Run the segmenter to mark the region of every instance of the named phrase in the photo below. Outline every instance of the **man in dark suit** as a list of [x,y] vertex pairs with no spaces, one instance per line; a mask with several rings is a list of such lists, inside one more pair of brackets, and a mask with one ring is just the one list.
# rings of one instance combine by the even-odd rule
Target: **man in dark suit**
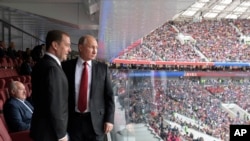
[[[69,85],[69,116],[68,131],[71,141],[103,141],[106,133],[110,132],[113,128],[115,107],[114,102],[114,94],[112,89],[108,66],[104,63],[99,62],[95,60],[97,53],[98,45],[96,40],[93,36],[87,35],[80,38],[78,43],[79,57],[76,59],[70,60],[62,63],[63,68],[68,79]],[[81,82],[82,70],[84,70],[84,67],[86,67],[88,71],[88,77],[87,88],[87,106],[83,111],[79,107],[78,103],[81,99],[81,95],[80,90],[83,85]],[[83,62],[86,62],[86,66],[83,66]]]
[[9,86],[10,98],[5,102],[3,110],[4,114],[4,117],[6,121],[8,128],[10,132],[16,132],[20,131],[29,130],[30,128],[30,124],[33,111],[33,106],[27,101],[26,100],[27,94],[26,96],[26,91],[25,87],[22,82],[16,81],[12,81]]
[[67,59],[67,56],[71,50],[70,44],[71,46],[70,38],[68,34],[62,31],[56,30],[52,30],[47,33],[46,40],[46,52],[43,58],[33,67],[32,76],[32,98],[34,106],[34,111],[32,119],[31,124],[30,134],[34,141],[68,141],[67,131],[68,115],[68,82],[66,77],[61,67],[61,62]]

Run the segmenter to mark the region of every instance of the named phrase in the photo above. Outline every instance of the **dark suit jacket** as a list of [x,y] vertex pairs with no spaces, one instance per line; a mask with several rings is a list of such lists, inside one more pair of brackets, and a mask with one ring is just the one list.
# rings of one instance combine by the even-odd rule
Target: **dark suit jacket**
[[[104,133],[104,122],[107,122],[114,123],[114,113],[115,109],[114,98],[114,94],[112,88],[108,66],[106,64],[93,60],[92,63],[92,76],[90,93],[90,97],[89,106],[92,120],[92,124],[94,128],[95,133],[98,135],[103,135]],[[68,79],[69,85],[69,125],[70,123],[71,116],[73,116],[75,111],[75,71],[76,67],[77,59],[73,59],[62,63],[62,66]]]
[[30,133],[32,138],[36,141],[55,141],[65,136],[66,134],[68,118],[68,82],[66,77],[62,69],[58,64],[52,57],[46,55],[33,67],[32,76],[32,98],[34,106],[34,111],[32,119]]
[[20,71],[20,75],[30,75],[32,71],[32,67],[31,66],[27,61],[25,61],[21,64]]
[[[4,113],[4,117],[6,121],[8,128],[10,132],[16,132],[20,131],[29,130],[30,129],[30,125],[32,114],[26,107],[22,102],[15,98],[10,97],[6,102],[5,102],[3,111]],[[33,106],[27,101],[24,103],[29,106],[31,110],[33,110]]]

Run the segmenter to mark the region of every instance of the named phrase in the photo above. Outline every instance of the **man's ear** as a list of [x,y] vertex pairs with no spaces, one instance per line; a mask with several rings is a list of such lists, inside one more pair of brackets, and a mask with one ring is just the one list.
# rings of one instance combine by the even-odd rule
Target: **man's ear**
[[58,46],[58,43],[55,41],[53,41],[52,44],[52,48],[56,50],[57,50]]
[[10,92],[10,96],[14,96],[15,90],[11,90]]
[[78,50],[81,51],[82,45],[80,45],[82,44],[78,45]]

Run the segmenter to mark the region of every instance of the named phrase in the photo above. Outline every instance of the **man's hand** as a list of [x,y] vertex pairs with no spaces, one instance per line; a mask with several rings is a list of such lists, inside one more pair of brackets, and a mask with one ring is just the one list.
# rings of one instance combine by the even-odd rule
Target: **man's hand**
[[113,128],[113,124],[111,123],[106,122],[104,125],[104,130],[105,134],[109,133]]
[[69,138],[67,134],[66,136],[65,136],[62,138],[57,141],[69,141]]

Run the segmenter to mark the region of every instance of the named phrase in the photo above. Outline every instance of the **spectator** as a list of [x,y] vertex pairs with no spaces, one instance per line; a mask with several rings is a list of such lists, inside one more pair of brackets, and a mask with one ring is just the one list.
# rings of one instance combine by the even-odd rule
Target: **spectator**
[[17,58],[16,57],[17,51],[16,53],[15,46],[14,42],[11,42],[8,48],[7,49],[7,55],[13,59]]
[[8,99],[4,105],[4,110],[3,108],[4,116],[6,121],[10,132],[16,132],[30,129],[30,124],[33,112],[33,106],[27,101],[26,100],[26,90],[24,84],[18,81],[11,81],[10,84],[9,88],[10,94],[11,97]]
[[32,64],[32,60],[31,56],[26,56],[24,59],[23,63],[21,64],[20,71],[20,75],[31,75],[32,70],[32,66],[31,62]]
[[35,46],[31,52],[31,54],[33,61],[37,62],[43,57],[45,48],[45,44],[43,44]]
[[22,55],[23,59],[27,59],[30,55],[31,57],[31,52],[30,48],[26,48],[26,51],[21,53],[23,54]]
[[0,41],[0,58],[4,57],[6,55],[6,51],[5,42],[4,41]]

